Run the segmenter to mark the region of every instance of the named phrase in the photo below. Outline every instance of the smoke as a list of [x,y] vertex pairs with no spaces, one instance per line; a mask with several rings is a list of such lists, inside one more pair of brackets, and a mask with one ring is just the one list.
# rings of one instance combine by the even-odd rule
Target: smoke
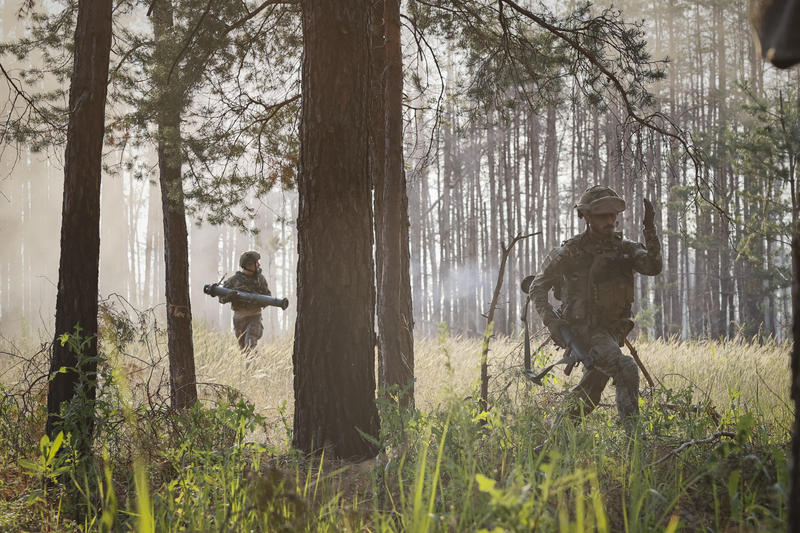
[[[63,186],[63,170],[41,155],[26,153],[14,166],[4,155],[3,167],[5,177],[0,183],[0,334],[11,337],[21,334],[31,335],[43,341],[52,340],[57,292]],[[151,183],[157,176],[138,178],[129,172],[103,175],[101,189],[99,299],[116,294],[138,310],[154,308],[163,313],[165,291],[163,237],[160,189]],[[262,251],[264,272],[274,294],[294,300],[295,267],[294,222],[296,207],[296,193],[270,192],[263,202],[263,207],[250,229],[259,229],[258,235],[227,226],[196,225],[188,219],[190,235],[190,288],[194,317],[211,328],[226,332],[230,327],[230,309],[202,293],[202,284],[219,281],[220,276],[236,272],[239,253],[249,248]],[[290,329],[294,321],[294,309],[264,317],[268,332]]]

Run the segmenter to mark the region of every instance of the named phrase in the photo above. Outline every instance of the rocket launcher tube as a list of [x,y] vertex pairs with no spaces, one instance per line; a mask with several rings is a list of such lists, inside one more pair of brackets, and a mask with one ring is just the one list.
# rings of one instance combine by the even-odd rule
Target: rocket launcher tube
[[288,307],[289,303],[287,298],[277,298],[267,295],[250,293],[236,290],[229,289],[219,286],[217,283],[205,285],[203,290],[205,294],[215,297],[224,296],[244,302],[264,307],[271,306],[278,307],[284,310]]

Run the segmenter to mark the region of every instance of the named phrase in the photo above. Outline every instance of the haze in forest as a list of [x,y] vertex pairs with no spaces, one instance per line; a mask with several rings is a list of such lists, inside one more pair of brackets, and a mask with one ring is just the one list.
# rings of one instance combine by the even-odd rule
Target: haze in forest
[[[656,199],[667,267],[663,281],[637,281],[639,327],[651,336],[730,336],[760,332],[785,339],[788,330],[790,289],[788,239],[785,234],[788,180],[749,181],[747,163],[729,157],[739,139],[759,119],[744,109],[755,102],[797,99],[797,73],[777,73],[756,57],[749,33],[746,2],[709,7],[698,4],[684,7],[628,2],[620,6],[627,19],[643,19],[649,49],[656,59],[670,57],[666,79],[657,85],[658,106],[717,160],[698,177],[681,148],[663,137],[623,122],[621,108],[590,109],[582,95],[567,81],[557,101],[530,109],[518,102],[501,116],[494,112],[476,115],[472,98],[459,83],[466,58],[439,42],[436,50],[444,72],[439,80],[429,58],[407,52],[405,69],[422,81],[408,85],[405,133],[410,213],[415,322],[417,334],[434,334],[442,321],[460,333],[479,334],[497,271],[500,246],[518,232],[543,234],[522,242],[512,255],[495,330],[508,334],[519,331],[522,297],[515,289],[522,277],[537,270],[548,250],[584,227],[571,207],[585,187],[598,182],[613,185],[629,202],[620,227],[627,237],[638,240],[642,196]],[[0,194],[0,332],[8,336],[25,329],[45,339],[51,338],[56,290],[63,148],[55,147],[46,155],[21,146],[19,154],[7,147],[2,156]],[[160,205],[153,154],[142,155],[144,172],[117,168],[102,181],[100,294],[139,309],[164,307],[163,252]],[[190,215],[190,283],[194,318],[221,332],[230,329],[230,310],[202,293],[202,286],[235,272],[238,255],[248,248],[262,252],[264,272],[274,294],[295,301],[297,192],[278,189],[248,201],[259,213],[244,229],[226,225],[197,224]],[[285,312],[265,312],[266,335],[279,335],[294,328],[293,305]],[[17,32],[14,2],[4,2],[2,32]],[[731,214],[732,226],[724,230],[725,219],[703,200],[703,194]],[[767,215],[772,226],[755,224],[768,204],[779,206]],[[414,41],[407,29],[403,43],[408,51]],[[107,146],[109,165],[120,155]],[[6,103],[10,89],[4,85],[0,98]],[[702,195],[691,194],[697,185]]]

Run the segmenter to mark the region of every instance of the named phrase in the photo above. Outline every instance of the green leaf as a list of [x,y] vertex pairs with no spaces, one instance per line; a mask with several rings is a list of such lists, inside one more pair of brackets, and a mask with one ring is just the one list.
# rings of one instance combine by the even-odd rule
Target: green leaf
[[59,432],[55,439],[51,445],[49,451],[47,459],[48,464],[52,462],[61,446],[63,442],[64,437],[63,432]]
[[481,492],[487,493],[494,497],[497,497],[501,495],[501,491],[496,488],[496,481],[485,476],[479,473],[480,474],[476,474],[475,478],[478,484],[478,487]]
[[741,473],[739,469],[732,471],[729,477],[727,485],[729,498],[732,502],[737,496],[738,494],[738,490],[739,482],[741,477]]

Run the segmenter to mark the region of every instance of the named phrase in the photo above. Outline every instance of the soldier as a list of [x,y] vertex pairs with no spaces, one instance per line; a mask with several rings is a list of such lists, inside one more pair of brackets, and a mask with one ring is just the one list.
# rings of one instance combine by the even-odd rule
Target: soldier
[[[567,347],[560,328],[567,326],[594,359],[589,369],[585,367],[582,379],[571,395],[574,403],[569,415],[574,417],[593,410],[610,378],[615,379],[617,411],[627,432],[632,432],[638,412],[638,368],[634,359],[619,350],[633,326],[631,307],[634,299],[634,272],[655,277],[662,269],[661,247],[655,228],[655,212],[649,200],[644,199],[643,230],[645,245],[624,239],[621,233],[615,231],[618,214],[625,210],[627,204],[612,188],[597,185],[586,189],[576,206],[579,218],[586,219],[587,230],[566,241],[548,255],[529,289],[536,308],[557,346]],[[561,303],[561,319],[554,314],[548,300],[550,289]]]
[[[261,306],[239,301],[230,297],[220,296],[219,298],[221,303],[231,302],[233,312],[233,324],[240,348],[244,352],[253,350],[264,332],[261,317]],[[239,264],[241,269],[223,283],[223,287],[250,293],[272,296],[260,267],[260,254],[254,251],[246,251],[240,257]]]

